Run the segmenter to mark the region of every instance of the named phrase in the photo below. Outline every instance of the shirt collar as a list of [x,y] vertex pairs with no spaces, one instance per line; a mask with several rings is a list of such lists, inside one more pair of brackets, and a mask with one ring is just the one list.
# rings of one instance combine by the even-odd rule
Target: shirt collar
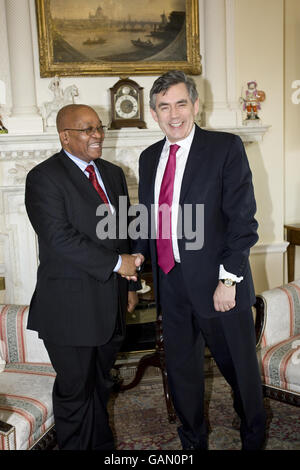
[[166,139],[166,150],[168,150],[170,146],[170,145],[175,144],[179,145],[181,148],[189,150],[193,139],[194,138],[195,128],[195,123],[189,135],[185,138],[176,142],[171,143],[168,138],[167,136]]
[[77,157],[71,154],[67,151],[64,148],[64,151],[69,158],[83,171],[85,171],[86,167],[91,164],[94,166],[95,166],[93,161],[92,161],[88,163]]

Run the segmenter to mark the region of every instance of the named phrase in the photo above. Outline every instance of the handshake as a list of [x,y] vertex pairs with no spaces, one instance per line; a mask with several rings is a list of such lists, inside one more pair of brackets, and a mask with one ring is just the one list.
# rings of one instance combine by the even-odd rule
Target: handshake
[[123,254],[121,255],[122,261],[121,265],[118,271],[118,272],[121,276],[127,278],[125,279],[129,280],[137,281],[137,274],[138,272],[141,268],[141,266],[145,259],[143,255],[139,253],[131,255],[127,254]]

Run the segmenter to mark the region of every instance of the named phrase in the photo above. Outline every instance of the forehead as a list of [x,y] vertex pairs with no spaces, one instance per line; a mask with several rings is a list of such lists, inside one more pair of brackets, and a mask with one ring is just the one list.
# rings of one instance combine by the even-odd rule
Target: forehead
[[94,110],[87,108],[83,108],[74,113],[73,112],[71,118],[74,125],[77,125],[83,127],[87,127],[90,125],[98,125],[100,122],[99,116],[97,114]]
[[171,103],[179,101],[183,99],[187,100],[191,102],[187,87],[184,83],[177,83],[179,84],[172,85],[166,92],[164,91],[161,92],[156,95],[156,103],[157,105],[163,103]]

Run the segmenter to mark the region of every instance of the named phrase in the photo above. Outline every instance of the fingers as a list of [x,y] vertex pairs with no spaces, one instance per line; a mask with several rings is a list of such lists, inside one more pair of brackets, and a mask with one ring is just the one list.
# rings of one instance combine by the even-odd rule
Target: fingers
[[122,277],[127,279],[129,281],[133,281],[137,282],[137,276],[129,276],[121,275]]
[[235,302],[229,302],[225,303],[219,302],[214,302],[214,307],[216,311],[218,311],[225,312],[230,310],[236,306]]
[[141,253],[135,253],[131,255],[134,256],[138,257],[142,260],[142,264],[145,260],[144,254],[143,256]]
[[222,283],[220,281],[216,289],[213,297],[214,307],[216,311],[226,312],[230,310],[235,307],[236,303],[235,299],[236,293],[236,288],[235,286],[229,287],[227,287]]
[[132,313],[137,305],[139,300],[138,295],[136,292],[130,291],[128,293],[128,304],[127,309],[129,313]]
[[122,254],[121,257],[121,265],[118,271],[119,274],[124,277],[128,276],[132,276],[137,277],[137,267],[141,265],[141,259],[135,256],[127,254]]
[[137,272],[140,271],[142,263],[143,263],[145,259],[143,255],[139,253],[137,253],[132,255],[130,254],[122,254],[121,257],[122,260],[121,265],[118,271],[117,271],[120,275],[128,280],[137,281]]
[[136,258],[135,260],[135,264],[137,268],[137,270],[138,272],[141,268],[141,266],[145,260],[144,256],[140,253],[136,253],[138,254],[134,254],[132,255]]

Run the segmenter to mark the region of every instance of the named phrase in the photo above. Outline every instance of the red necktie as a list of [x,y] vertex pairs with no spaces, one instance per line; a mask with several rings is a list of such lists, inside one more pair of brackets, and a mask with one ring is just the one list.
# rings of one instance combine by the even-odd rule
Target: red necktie
[[174,182],[176,166],[176,152],[181,147],[175,144],[170,146],[169,158],[165,170],[160,190],[159,198],[158,217],[158,227],[156,244],[157,248],[158,264],[163,271],[167,274],[175,265],[172,244],[171,217],[171,209],[173,197]]
[[89,173],[89,179],[101,198],[105,204],[109,206],[109,204],[108,200],[104,191],[101,187],[98,181],[97,177],[95,173],[95,169],[93,165],[88,165],[85,170],[86,171]]

